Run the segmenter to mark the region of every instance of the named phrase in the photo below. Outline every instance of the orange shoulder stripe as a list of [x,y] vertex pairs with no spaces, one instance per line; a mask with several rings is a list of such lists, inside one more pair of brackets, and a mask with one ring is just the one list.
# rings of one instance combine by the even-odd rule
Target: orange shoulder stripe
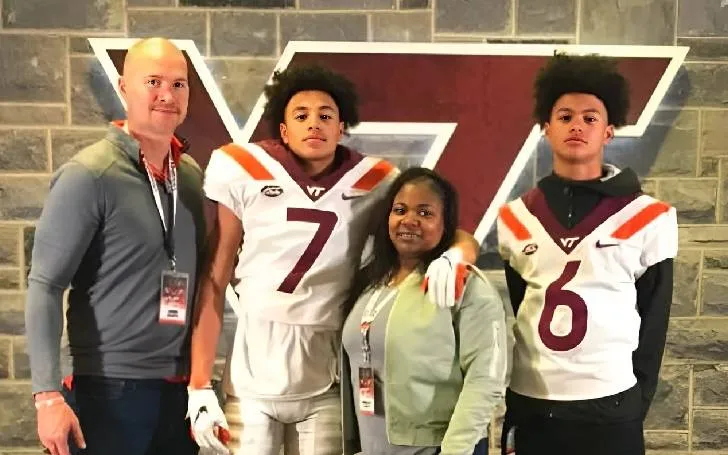
[[517,240],[522,241],[531,238],[531,235],[525,225],[519,221],[509,206],[505,205],[499,209],[499,216],[501,220],[509,230],[513,233]]
[[378,184],[394,169],[394,166],[385,160],[381,160],[365,173],[353,186],[354,189],[369,191],[373,189]]
[[237,162],[250,176],[256,180],[272,180],[274,179],[271,173],[249,152],[242,147],[236,144],[231,143],[218,148]]
[[634,235],[650,223],[660,215],[666,212],[670,209],[669,205],[663,202],[654,202],[643,209],[623,224],[612,233],[612,238],[623,240],[627,239]]

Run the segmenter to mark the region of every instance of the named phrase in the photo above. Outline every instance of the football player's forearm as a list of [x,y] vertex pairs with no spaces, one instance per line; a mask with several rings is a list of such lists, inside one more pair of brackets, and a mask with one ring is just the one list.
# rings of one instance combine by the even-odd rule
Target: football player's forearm
[[665,345],[672,299],[673,277],[673,262],[670,258],[651,267],[637,283],[638,307],[642,321],[638,347],[633,356],[633,367],[642,391],[644,414],[646,414],[655,392],[658,381],[660,368]]
[[456,232],[452,247],[457,247],[463,252],[463,260],[468,263],[474,264],[477,260],[480,248],[479,244],[471,234],[463,230],[459,229]]
[[191,370],[190,387],[195,388],[202,388],[208,386],[211,380],[218,340],[222,329],[224,286],[222,294],[219,292],[220,286],[208,275],[203,278],[200,288],[200,294],[192,333],[191,346]]

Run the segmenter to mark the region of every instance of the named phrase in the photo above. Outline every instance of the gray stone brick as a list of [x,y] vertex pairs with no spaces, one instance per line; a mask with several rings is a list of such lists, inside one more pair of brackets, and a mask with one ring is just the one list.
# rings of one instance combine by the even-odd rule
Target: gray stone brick
[[675,0],[635,0],[619,1],[583,0],[581,10],[581,25],[580,44],[629,44],[652,45],[673,45],[675,32]]
[[45,130],[13,129],[8,130],[0,130],[0,170],[13,172],[18,171],[31,171],[42,172],[48,170],[47,134]]
[[358,10],[367,9],[396,9],[396,0],[299,0],[300,9],[354,9]]
[[725,127],[728,125],[728,110],[724,111],[706,111],[702,112],[702,118],[701,141],[702,144],[701,157],[723,156],[728,154],[728,128]]
[[[85,54],[92,55],[94,54],[93,50],[90,45],[88,38],[95,37],[102,37],[106,38],[114,36],[107,33],[101,36],[99,35],[90,34],[83,36],[73,36],[69,37],[69,49],[72,54]],[[120,33],[117,37],[124,37],[124,35]]]
[[517,3],[518,7],[516,29],[517,34],[550,34],[554,33],[567,34],[574,33],[576,29],[576,0],[519,0]]
[[701,406],[728,406],[728,365],[722,364],[714,365],[694,365],[694,405]]
[[672,204],[677,209],[678,223],[715,223],[716,217],[717,180],[711,179],[682,179],[668,185],[662,185],[660,191],[661,197]]
[[232,56],[247,55],[268,55],[272,56],[276,54],[277,40],[277,34],[276,15],[272,13],[242,12],[227,12],[212,12],[211,17],[211,54]]
[[700,251],[690,250],[680,250],[674,264],[674,277],[673,296],[671,310],[671,316],[696,316],[697,310],[698,281],[700,268],[700,260],[701,256]]
[[3,70],[0,79],[0,101],[32,101],[61,102],[65,100],[66,68],[65,58],[66,48],[65,38],[57,36],[0,35],[0,66]]
[[645,429],[684,430],[688,430],[688,415],[689,377],[690,371],[688,366],[665,366],[661,369],[658,385],[645,424]]
[[346,13],[289,13],[281,15],[281,51],[289,41],[294,40],[335,41],[367,41],[367,19],[364,14]]
[[429,0],[399,0],[400,9],[422,9],[431,7]]
[[38,218],[41,212],[43,202],[48,192],[49,178],[45,177],[0,177],[0,219],[11,220],[34,220]]
[[51,131],[52,157],[52,163],[54,171],[76,154],[84,148],[105,137],[106,133],[106,129],[92,130],[55,129]]
[[665,352],[665,360],[672,362],[708,361],[723,362],[728,362],[728,326],[725,319],[709,319],[687,320],[678,319],[670,321]]
[[728,65],[715,63],[687,63],[685,66],[688,72],[688,78],[690,82],[690,89],[689,96],[686,102],[687,106],[714,107],[725,108],[728,104]]
[[125,118],[125,113],[123,107],[114,90],[112,85],[97,59],[93,57],[76,56],[71,58],[71,116],[72,124],[102,126],[111,120]]
[[232,60],[217,59],[207,62],[219,87],[238,124],[242,126],[248,117],[271,74],[277,61],[270,59]]
[[61,29],[108,30],[121,30],[123,26],[124,6],[123,0],[75,0],[66,2],[39,0],[3,0],[2,12],[3,18],[3,25],[8,28],[38,28]]
[[66,123],[66,106],[30,105],[13,105],[0,105],[0,124],[9,125],[58,125]]
[[14,372],[14,379],[30,379],[30,367],[29,358],[27,352],[27,345],[25,337],[14,337],[12,344],[12,349]]
[[649,175],[653,177],[676,176],[696,176],[698,122],[698,113],[694,111],[658,111],[653,118],[652,122],[643,136],[635,141],[637,149],[641,151],[646,156],[653,150],[659,150],[649,171]]
[[373,41],[414,42],[430,42],[432,38],[432,17],[430,12],[411,12],[406,13],[374,13],[372,16],[372,35]]
[[295,5],[295,0],[179,0],[179,6],[186,6],[218,7],[226,7],[230,6],[237,7],[264,8],[280,8],[289,7],[293,8]]
[[707,272],[703,274],[702,283],[702,291],[701,314],[707,316],[728,316],[728,276],[724,273],[713,273]]
[[33,406],[30,383],[20,382],[22,383],[0,383],[0,401],[5,409],[12,409],[12,412],[0,413],[0,444],[7,448],[26,448],[30,451],[33,446],[38,447],[36,423],[36,412]]
[[172,7],[176,6],[176,0],[127,0],[127,6],[130,7]]
[[478,33],[486,33],[503,34],[511,32],[511,24],[512,4],[511,0],[437,0],[435,7],[435,32]]
[[687,455],[688,445],[688,435],[684,433],[664,432],[650,431],[645,433],[645,444],[648,455],[678,455],[677,451],[685,451],[680,453]]
[[18,245],[20,229],[16,226],[8,225],[0,226],[0,265],[5,266],[15,266],[19,265]]
[[728,60],[728,38],[678,38],[678,45],[691,47],[685,61],[701,60],[699,61],[712,60]]
[[4,293],[0,295],[0,325],[0,334],[5,335],[24,335],[24,318],[25,293]]
[[707,226],[679,226],[679,242],[681,247],[719,248],[725,247],[728,242],[728,226]]
[[659,182],[655,179],[645,178],[641,180],[641,186],[643,192],[654,197],[659,198],[658,194],[659,188]]
[[144,38],[162,36],[173,39],[193,39],[202,56],[206,54],[206,12],[170,10],[166,11],[128,11],[129,36]]
[[692,450],[720,450],[723,454],[728,448],[728,410],[713,410],[695,409],[693,419],[693,429]]
[[709,157],[705,158],[700,158],[700,165],[698,175],[700,177],[718,177],[718,170],[720,166],[721,161],[723,161],[718,158]]
[[0,269],[0,290],[11,290],[16,291],[20,289],[21,277],[20,273],[18,269]]
[[720,251],[708,251],[710,250],[704,252],[704,260],[703,265],[705,270],[728,270],[728,253]]
[[8,379],[10,376],[10,370],[11,354],[12,346],[11,339],[5,337],[0,339],[0,379]]
[[680,0],[680,4],[678,22],[678,30],[679,36],[728,36],[728,8],[726,8],[724,2],[712,0]]

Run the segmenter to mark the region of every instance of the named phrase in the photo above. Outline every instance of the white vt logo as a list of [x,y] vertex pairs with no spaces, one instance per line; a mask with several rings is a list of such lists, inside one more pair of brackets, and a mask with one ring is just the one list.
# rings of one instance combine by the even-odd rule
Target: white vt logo
[[569,237],[565,238],[560,238],[561,243],[563,247],[571,249],[575,244],[577,242],[580,240],[580,237]]
[[324,187],[311,186],[307,186],[307,190],[309,194],[313,197],[318,198],[325,189]]

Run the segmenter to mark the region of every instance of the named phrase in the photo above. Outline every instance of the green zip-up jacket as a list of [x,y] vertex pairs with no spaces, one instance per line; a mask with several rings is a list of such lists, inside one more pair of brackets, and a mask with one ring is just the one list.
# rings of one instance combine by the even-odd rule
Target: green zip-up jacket
[[[510,371],[510,361],[513,343],[513,314],[502,301],[497,291],[478,270],[468,278],[461,305],[450,310],[437,308],[421,290],[423,275],[410,276],[399,287],[399,293],[392,307],[386,328],[383,377],[385,417],[389,442],[396,445],[415,446],[441,446],[442,455],[470,455],[478,441],[486,436],[494,409],[504,396]],[[341,380],[344,455],[353,455],[360,451],[354,392],[351,388],[349,359],[342,349]],[[371,295],[371,289],[360,296],[359,300],[367,301]]]

